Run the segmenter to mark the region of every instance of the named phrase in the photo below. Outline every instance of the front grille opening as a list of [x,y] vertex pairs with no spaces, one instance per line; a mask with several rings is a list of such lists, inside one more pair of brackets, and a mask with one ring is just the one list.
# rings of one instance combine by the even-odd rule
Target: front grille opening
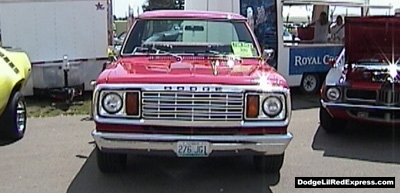
[[244,106],[243,93],[218,93],[196,92],[163,92],[142,92],[142,115],[144,119],[151,120],[166,120],[199,121],[222,121],[243,120],[243,110]]
[[371,100],[376,100],[377,96],[377,92],[372,90],[363,90],[349,89],[347,90],[346,91],[346,97],[349,99],[354,99]]

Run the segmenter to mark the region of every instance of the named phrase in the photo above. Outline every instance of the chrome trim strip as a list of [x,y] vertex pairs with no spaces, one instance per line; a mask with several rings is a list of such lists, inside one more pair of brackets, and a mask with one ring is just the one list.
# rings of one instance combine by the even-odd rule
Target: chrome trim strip
[[322,100],[321,99],[321,103],[324,108],[361,108],[365,109],[382,110],[399,110],[400,112],[400,107],[386,106],[382,106],[368,105],[364,105],[348,104],[340,103],[326,102]]
[[346,98],[345,96],[344,100],[346,101],[355,102],[362,102],[371,103],[375,103],[376,101],[376,99],[372,100],[357,98]]
[[102,150],[106,150],[110,151],[115,150],[119,151],[122,150],[128,151],[137,150],[145,150],[149,151],[153,150],[170,151],[175,151],[177,146],[177,141],[206,141],[210,143],[211,150],[216,151],[243,150],[251,150],[269,155],[283,154],[293,137],[291,133],[275,135],[248,136],[246,135],[231,135],[227,136],[223,135],[201,135],[197,136],[179,135],[144,134],[131,134],[123,133],[119,134],[115,133],[106,133],[94,131],[93,130],[92,135],[98,147]]
[[186,121],[164,120],[154,120],[132,119],[125,119],[107,118],[103,118],[96,115],[94,119],[96,123],[109,124],[135,125],[164,126],[169,126],[192,127],[285,127],[289,125],[290,117],[282,121],[263,120],[253,121]]
[[[169,86],[183,86],[187,87],[194,86],[194,85],[198,87],[220,87],[223,89],[219,91],[222,92],[239,92],[252,91],[273,92],[277,92],[288,93],[291,91],[287,88],[284,88],[276,86],[269,86],[267,87],[259,85],[231,85],[211,84],[98,84],[100,85],[96,85],[96,87],[94,91],[97,92],[104,89],[111,89],[109,90],[118,89],[128,90],[133,89],[141,89],[144,91],[164,91],[164,87]],[[172,90],[167,90],[170,91],[174,91]]]

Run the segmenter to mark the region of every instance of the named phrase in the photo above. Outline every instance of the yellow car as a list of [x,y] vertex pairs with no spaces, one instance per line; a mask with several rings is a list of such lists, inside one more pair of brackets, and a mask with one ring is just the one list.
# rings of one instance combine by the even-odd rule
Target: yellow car
[[24,97],[21,92],[21,90],[30,76],[32,66],[27,54],[23,52],[7,50],[0,47],[0,140],[1,144],[14,142],[22,138],[23,138],[25,132],[27,119],[26,116],[26,105]]

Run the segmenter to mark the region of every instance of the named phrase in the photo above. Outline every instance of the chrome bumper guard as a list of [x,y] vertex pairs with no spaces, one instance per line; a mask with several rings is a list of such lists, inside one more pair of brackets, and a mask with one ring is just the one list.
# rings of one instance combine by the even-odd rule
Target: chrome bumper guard
[[339,108],[348,110],[351,109],[356,109],[373,110],[392,111],[400,111],[400,107],[390,106],[383,106],[365,105],[361,105],[344,103],[340,103],[326,102],[322,100],[321,101],[321,105],[325,108]]
[[199,135],[193,136],[165,134],[136,134],[114,133],[108,133],[93,131],[92,135],[99,149],[107,151],[128,151],[143,150],[150,151],[154,150],[157,151],[172,151],[176,153],[177,145],[178,141],[205,141],[209,142],[212,151],[228,151],[251,150],[257,153],[262,153],[266,155],[274,155],[283,154],[293,137],[291,133],[283,134],[275,134],[258,136],[232,135],[229,136],[225,135]]

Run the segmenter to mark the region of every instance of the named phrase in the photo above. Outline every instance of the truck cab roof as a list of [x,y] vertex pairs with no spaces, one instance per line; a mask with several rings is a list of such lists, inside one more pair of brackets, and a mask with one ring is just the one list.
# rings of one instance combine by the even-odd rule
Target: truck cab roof
[[138,17],[138,19],[142,19],[163,18],[180,18],[201,19],[221,19],[240,20],[246,20],[246,18],[241,15],[234,13],[227,12],[209,11],[205,11],[183,10],[157,10],[155,11],[149,11],[145,12]]

